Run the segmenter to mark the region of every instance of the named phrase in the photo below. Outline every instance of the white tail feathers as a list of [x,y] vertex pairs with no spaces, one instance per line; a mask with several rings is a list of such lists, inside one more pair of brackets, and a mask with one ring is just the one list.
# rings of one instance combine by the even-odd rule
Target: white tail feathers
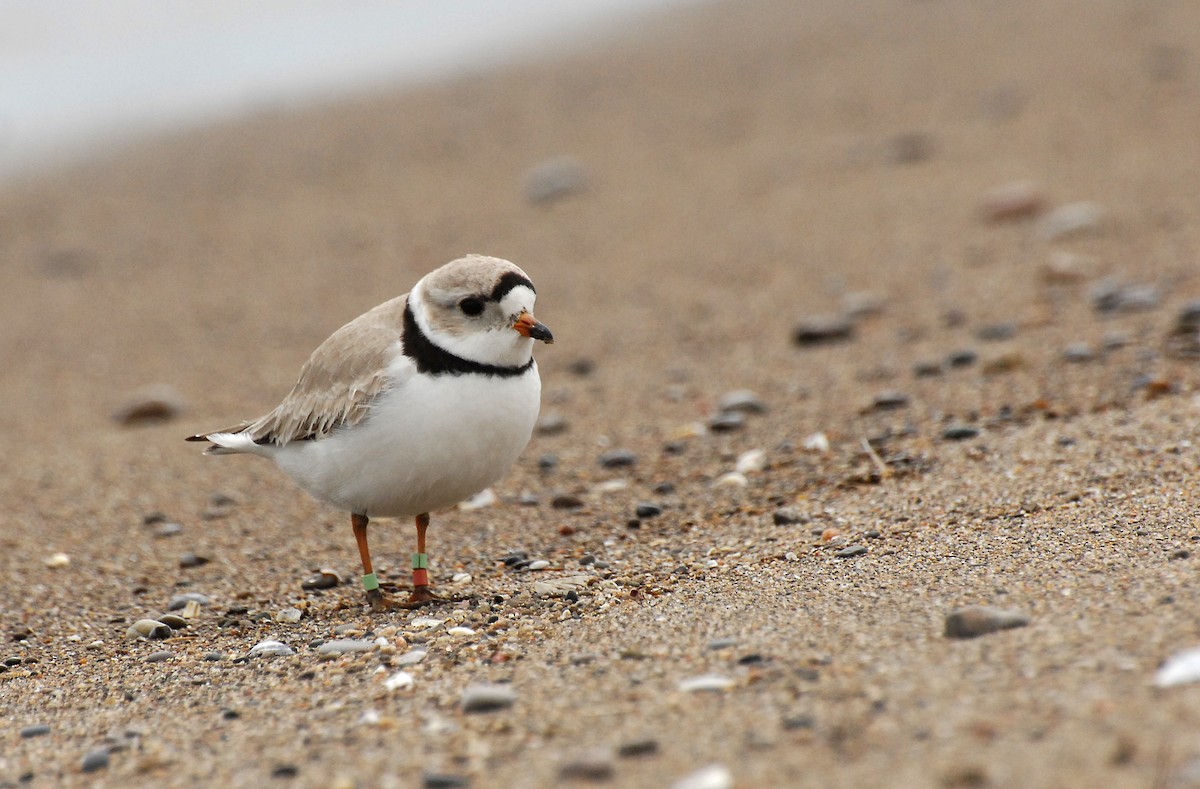
[[211,441],[212,445],[205,450],[205,454],[210,455],[239,454],[244,453],[271,456],[277,448],[274,444],[258,444],[245,433],[214,433],[206,436],[207,440]]

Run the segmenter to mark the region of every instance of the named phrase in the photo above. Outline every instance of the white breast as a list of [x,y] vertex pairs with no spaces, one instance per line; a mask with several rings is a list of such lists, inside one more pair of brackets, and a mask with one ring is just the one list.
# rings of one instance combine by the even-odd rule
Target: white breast
[[343,509],[376,517],[411,516],[448,507],[491,485],[505,474],[529,441],[539,411],[540,381],[535,363],[523,376],[491,377],[480,375],[412,375],[377,399],[366,420],[316,441],[301,441],[286,445],[274,456],[279,466],[311,494]]

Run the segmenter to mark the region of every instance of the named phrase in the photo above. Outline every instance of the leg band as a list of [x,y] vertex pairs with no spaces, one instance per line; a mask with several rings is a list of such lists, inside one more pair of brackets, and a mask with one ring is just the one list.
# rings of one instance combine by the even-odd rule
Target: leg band
[[365,590],[369,592],[378,589],[380,585],[376,573],[371,573],[362,576],[362,583]]
[[414,553],[412,556],[412,567],[414,570],[421,569],[428,569],[428,556],[424,553]]
[[413,569],[413,583],[414,587],[429,586],[428,569]]

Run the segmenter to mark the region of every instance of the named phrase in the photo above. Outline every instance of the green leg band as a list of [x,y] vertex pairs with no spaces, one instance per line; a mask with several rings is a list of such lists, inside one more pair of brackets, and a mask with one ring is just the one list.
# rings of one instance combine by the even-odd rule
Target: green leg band
[[424,553],[414,553],[412,556],[412,569],[428,569],[428,556]]
[[370,591],[377,590],[380,586],[378,578],[375,572],[362,576],[362,583],[366,591]]

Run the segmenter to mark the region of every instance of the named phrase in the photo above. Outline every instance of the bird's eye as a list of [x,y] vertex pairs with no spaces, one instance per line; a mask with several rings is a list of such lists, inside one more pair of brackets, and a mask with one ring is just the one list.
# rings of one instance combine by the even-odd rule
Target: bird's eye
[[469,297],[462,300],[459,304],[460,309],[466,316],[477,316],[484,311],[484,303],[479,298],[473,297]]

